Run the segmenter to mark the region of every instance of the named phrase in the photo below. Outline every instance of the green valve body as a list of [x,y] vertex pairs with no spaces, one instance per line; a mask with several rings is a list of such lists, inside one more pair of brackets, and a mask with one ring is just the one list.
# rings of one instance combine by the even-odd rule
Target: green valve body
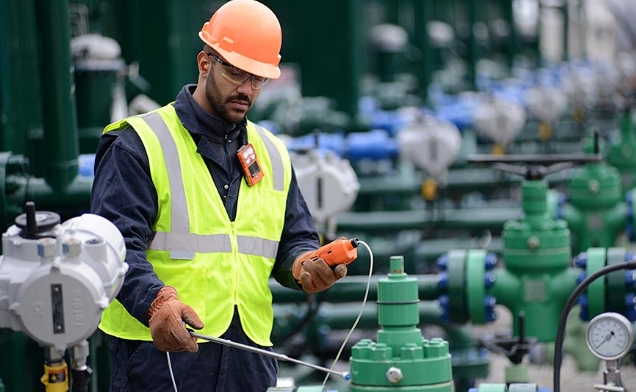
[[620,173],[617,169],[604,163],[593,163],[580,168],[574,172],[569,183],[569,194],[568,203],[563,210],[563,217],[567,222],[575,238],[576,250],[583,251],[591,247],[610,247],[615,245],[615,240],[618,233],[624,230],[627,222],[627,209],[624,201]]
[[417,326],[419,322],[419,303],[417,279],[408,277],[404,272],[404,262],[402,256],[395,256],[390,259],[391,271],[386,279],[378,280],[378,320],[381,327],[377,335],[377,344],[369,339],[362,340],[353,347],[350,362],[352,378],[350,388],[350,392],[376,391],[405,391],[414,392],[421,391],[450,392],[454,390],[451,359],[447,342],[439,338],[428,340],[424,338]]
[[503,255],[507,269],[515,273],[537,271],[543,273],[549,273],[553,270],[558,271],[568,267],[571,259],[570,238],[570,233],[566,222],[562,220],[551,220],[547,214],[547,183],[543,181],[526,181],[523,185],[523,210],[525,215],[523,219],[505,222],[503,236]]
[[620,122],[620,139],[613,143],[610,147],[606,157],[607,163],[612,166],[617,168],[621,174],[621,180],[624,192],[632,189],[636,184],[636,134],[634,128],[634,120],[632,112],[626,111],[622,116]]
[[[609,247],[614,246],[617,235],[624,230],[627,223],[627,207],[624,201],[623,186],[619,169],[604,162],[585,164],[574,171],[568,183],[568,203],[564,205],[561,214],[573,234],[573,247],[578,253],[592,247]],[[585,149],[586,153],[593,153],[593,145],[588,141]],[[604,148],[604,143],[599,145]]]
[[[525,315],[525,335],[535,337],[541,341],[553,341],[562,307],[576,285],[576,275],[570,267],[571,258],[570,233],[567,224],[564,220],[554,220],[549,217],[547,211],[547,196],[548,186],[546,181],[525,181],[522,188],[524,218],[519,220],[509,221],[504,225],[503,240],[504,247],[502,256],[506,267],[495,272],[496,282],[490,292],[496,297],[497,302],[505,306],[516,316],[522,311]],[[519,326],[515,316],[514,333],[519,334]]]

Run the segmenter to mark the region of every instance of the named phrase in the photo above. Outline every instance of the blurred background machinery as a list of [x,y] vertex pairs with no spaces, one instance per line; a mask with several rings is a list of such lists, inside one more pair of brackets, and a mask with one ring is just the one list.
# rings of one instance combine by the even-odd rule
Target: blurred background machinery
[[[419,323],[426,338],[442,338],[448,342],[455,390],[467,390],[489,373],[488,349],[508,356],[507,381],[526,380],[525,361],[544,362],[556,336],[559,309],[581,281],[602,269],[632,259],[634,235],[634,193],[636,166],[636,24],[627,16],[636,14],[632,0],[334,0],[314,1],[262,0],[278,15],[283,29],[282,76],[264,88],[249,117],[279,135],[289,147],[301,187],[325,242],[341,236],[357,237],[369,244],[375,255],[371,288],[380,276],[391,272],[391,256],[402,255],[403,271],[417,278]],[[23,215],[27,201],[67,222],[88,212],[95,150],[104,125],[129,115],[148,111],[172,101],[183,84],[196,81],[195,57],[202,46],[195,32],[224,0],[153,1],[95,0],[0,0],[0,228],[13,237],[15,217]],[[360,251],[358,261],[349,265],[350,275],[327,292],[310,296],[273,286],[276,315],[275,344],[293,357],[305,355],[323,366],[335,357],[338,344],[357,315],[371,265],[368,253]],[[30,365],[50,342],[0,315],[0,352],[12,354],[1,357],[0,378],[8,391],[39,391],[40,364]],[[580,326],[604,311],[618,312],[635,322],[633,273],[615,272],[591,285],[578,301],[573,326]],[[107,367],[101,334],[88,337],[95,372],[89,384],[94,391],[107,390]],[[471,327],[494,321],[499,306],[512,312],[514,324],[506,336],[480,336]],[[379,328],[393,323],[365,308],[354,338],[371,339]],[[588,352],[576,351],[579,368],[584,371],[599,364]],[[11,266],[10,245],[4,242],[0,273]],[[343,355],[356,361],[371,345],[352,354],[354,339]],[[565,344],[567,352],[585,345]],[[302,372],[293,367],[294,376],[302,381]],[[57,351],[77,341],[57,345]],[[0,313],[8,306],[0,299]],[[445,349],[434,349],[443,359]]]

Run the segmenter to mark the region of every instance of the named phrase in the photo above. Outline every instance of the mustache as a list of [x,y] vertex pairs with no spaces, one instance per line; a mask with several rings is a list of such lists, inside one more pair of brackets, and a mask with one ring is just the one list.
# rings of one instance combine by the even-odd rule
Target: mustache
[[240,94],[234,96],[232,96],[227,99],[228,103],[230,101],[241,101],[246,103],[251,106],[252,103],[250,98],[248,96]]

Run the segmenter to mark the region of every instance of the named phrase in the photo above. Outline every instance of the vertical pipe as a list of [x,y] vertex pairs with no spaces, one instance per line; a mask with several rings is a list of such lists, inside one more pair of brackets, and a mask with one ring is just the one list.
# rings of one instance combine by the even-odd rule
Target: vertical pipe
[[506,58],[508,67],[511,71],[514,66],[515,59],[516,53],[518,46],[518,36],[514,18],[514,9],[512,0],[504,0],[502,5],[503,7],[504,17],[510,28],[507,44],[506,42]]
[[422,98],[426,103],[428,100],[428,91],[434,69],[434,55],[427,28],[428,23],[433,20],[434,4],[429,0],[419,0],[415,2],[414,39],[416,47],[420,49],[421,53],[421,65],[419,69],[419,86]]
[[535,68],[540,68],[543,62],[543,56],[541,50],[542,50],[541,45],[542,36],[541,25],[541,20],[544,12],[543,1],[537,0],[537,15],[535,36],[535,40],[532,48],[535,54]]
[[27,154],[32,151],[27,140],[40,133],[42,121],[40,110],[40,96],[38,66],[39,61],[32,61],[38,52],[37,47],[34,4],[30,1],[10,0],[2,0],[0,4],[0,151],[10,151],[16,154]]
[[347,99],[343,106],[345,111],[354,119],[357,117],[360,94],[360,88],[359,83],[363,70],[362,48],[366,46],[365,30],[367,26],[366,11],[364,6],[366,1],[360,0],[348,0],[346,11],[347,27],[348,31],[345,34],[349,55],[346,61],[348,74],[346,86],[342,86],[346,91],[345,95]]
[[481,1],[475,0],[469,0],[464,4],[469,8],[468,13],[469,32],[468,41],[468,54],[467,58],[468,72],[468,84],[469,88],[474,90],[476,88],[477,76],[477,63],[479,59],[479,51],[477,39],[475,35],[475,27],[477,22],[481,21],[480,12],[478,8],[482,6]]
[[570,30],[570,0],[563,0],[562,8],[563,22],[563,52],[562,61],[565,62],[569,61],[570,57]]
[[35,0],[37,34],[40,59],[40,71],[42,98],[44,141],[46,146],[45,155],[46,163],[45,180],[55,190],[60,190],[73,181],[78,174],[78,165],[79,147],[74,88],[74,82],[73,71],[71,63],[68,0]]

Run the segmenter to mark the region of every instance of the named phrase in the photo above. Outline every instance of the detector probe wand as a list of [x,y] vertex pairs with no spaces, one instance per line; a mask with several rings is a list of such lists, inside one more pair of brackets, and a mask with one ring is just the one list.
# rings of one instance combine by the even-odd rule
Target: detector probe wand
[[337,375],[348,381],[351,377],[350,372],[341,372],[330,369],[289,357],[285,355],[249,346],[229,340],[206,335],[201,334],[189,329],[188,330],[191,336],[201,339],[221,344],[226,346],[238,348],[248,351],[257,353],[275,358],[279,360],[291,362],[313,368],[325,372]]

